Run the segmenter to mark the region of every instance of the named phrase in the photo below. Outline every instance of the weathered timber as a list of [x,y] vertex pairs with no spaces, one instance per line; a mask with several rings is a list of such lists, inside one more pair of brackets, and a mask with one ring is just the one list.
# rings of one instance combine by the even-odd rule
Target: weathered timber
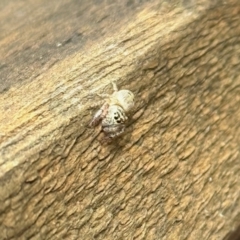
[[[0,82],[0,239],[184,239],[221,239],[238,225],[240,213],[240,165],[239,160],[240,122],[240,4],[238,0],[218,1],[144,1],[140,3],[123,0],[112,4],[106,1],[55,1],[11,1],[1,1],[0,16],[1,23],[0,40]],[[128,88],[136,94],[136,106],[124,136],[107,146],[99,144],[99,129],[89,129],[88,124],[96,108],[95,103],[101,100],[97,93],[111,93],[111,81],[115,81],[122,88]]]
[[237,228],[232,231],[229,232],[224,238],[224,240],[236,240],[240,239],[240,226],[237,227]]

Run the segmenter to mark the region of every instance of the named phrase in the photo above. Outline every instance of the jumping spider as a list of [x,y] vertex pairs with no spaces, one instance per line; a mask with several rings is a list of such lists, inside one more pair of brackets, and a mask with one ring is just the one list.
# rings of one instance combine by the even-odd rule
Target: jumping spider
[[113,89],[114,91],[112,95],[108,95],[107,99],[101,108],[97,111],[92,120],[90,123],[90,127],[95,127],[101,123],[102,131],[104,132],[106,141],[111,142],[112,139],[114,139],[123,133],[124,133],[125,129],[125,124],[128,118],[127,115],[134,105],[134,95],[131,91],[127,90],[118,90],[118,89],[115,83],[111,83],[113,84]]

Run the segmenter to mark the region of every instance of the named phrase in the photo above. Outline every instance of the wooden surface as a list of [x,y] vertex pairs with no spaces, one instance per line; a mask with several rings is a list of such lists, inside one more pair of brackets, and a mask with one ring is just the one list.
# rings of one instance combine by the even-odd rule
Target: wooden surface
[[[1,60],[0,73],[1,88],[0,103],[0,239],[198,239],[221,239],[240,222],[240,165],[239,160],[240,126],[240,4],[237,0],[221,1],[179,1],[120,1],[113,4],[109,1],[45,1],[5,1],[0,2],[0,56]],[[119,86],[133,91],[136,96],[136,106],[125,135],[110,146],[101,146],[99,142],[99,129],[88,129],[88,124],[96,108],[92,106],[101,99],[96,94],[111,92],[110,81],[115,81]]]

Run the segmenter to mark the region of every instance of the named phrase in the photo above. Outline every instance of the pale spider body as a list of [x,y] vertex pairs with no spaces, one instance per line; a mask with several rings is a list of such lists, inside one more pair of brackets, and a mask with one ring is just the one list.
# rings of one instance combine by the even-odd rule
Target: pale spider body
[[120,90],[118,91],[117,87],[114,83],[113,86],[114,91],[112,95],[108,96],[108,97],[102,107],[97,111],[92,120],[90,124],[91,127],[94,127],[101,123],[102,131],[104,132],[106,139],[110,140],[115,138],[122,134],[125,130],[125,126],[126,122],[128,119],[127,115],[134,105],[134,95],[131,91],[127,90]]
[[[116,105],[121,106],[125,113],[128,113],[134,106],[134,96],[132,92],[128,90],[118,90],[120,91],[115,90],[113,94],[109,97],[109,105]],[[116,85],[114,88],[115,89]]]

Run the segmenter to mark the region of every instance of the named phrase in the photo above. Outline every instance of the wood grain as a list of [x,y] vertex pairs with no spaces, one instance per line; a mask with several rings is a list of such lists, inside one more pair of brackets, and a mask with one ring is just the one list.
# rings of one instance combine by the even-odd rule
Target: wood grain
[[[240,115],[240,40],[240,4],[236,1],[214,1],[208,6],[206,1],[173,1],[169,3],[154,1],[138,3],[134,1],[129,9],[126,1],[119,2],[114,6],[106,1],[82,1],[82,5],[77,1],[59,1],[29,1],[27,6],[25,1],[3,1],[0,17],[3,22],[0,43],[2,66],[0,73],[2,85],[0,99],[0,224],[1,239],[221,239],[238,223],[240,211],[239,187],[240,183],[239,145],[240,141],[239,119]],[[98,140],[101,136],[98,129],[88,129],[88,124],[95,110],[93,106],[101,100],[97,93],[111,93],[111,81],[115,81],[122,88],[128,88],[136,94],[136,106],[125,135],[109,146],[101,146]],[[10,18],[13,12],[18,18]]]

